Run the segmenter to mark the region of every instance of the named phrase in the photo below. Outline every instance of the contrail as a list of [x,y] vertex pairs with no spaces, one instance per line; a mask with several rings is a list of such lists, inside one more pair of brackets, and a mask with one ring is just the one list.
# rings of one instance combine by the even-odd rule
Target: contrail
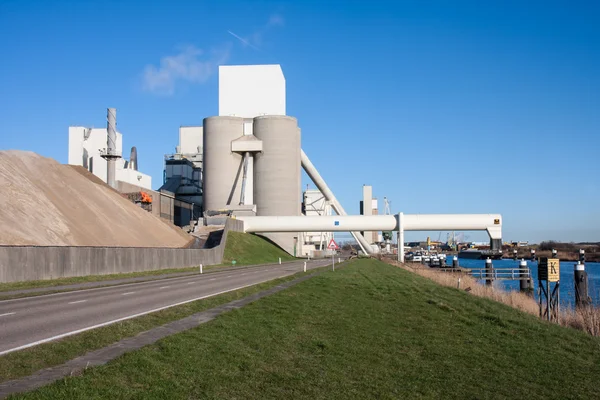
[[229,30],[226,31],[244,44],[256,50],[260,50],[261,49],[251,44],[250,42],[243,38],[233,32]]

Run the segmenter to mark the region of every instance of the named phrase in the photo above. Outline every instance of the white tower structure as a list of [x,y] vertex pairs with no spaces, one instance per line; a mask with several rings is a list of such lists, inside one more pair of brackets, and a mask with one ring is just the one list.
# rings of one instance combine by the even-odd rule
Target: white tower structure
[[[219,116],[240,117],[244,119],[243,134],[247,136],[254,135],[253,124],[253,118],[261,116],[286,115],[286,82],[280,65],[235,65],[231,66],[219,66]],[[247,177],[244,188],[244,204],[254,204],[254,153],[247,153],[247,159],[245,163]]]
[[[69,126],[68,164],[82,166],[99,178],[103,181],[107,183],[107,160],[101,157],[101,153],[106,150],[108,136],[106,128],[89,128],[81,126]],[[150,190],[152,185],[152,180],[150,176],[141,172],[136,170],[137,166],[131,165],[132,168],[126,168],[126,160],[122,158],[118,158],[115,162],[115,180],[138,186]],[[116,132],[116,137],[115,150],[118,154],[122,154],[123,142],[121,132]]]

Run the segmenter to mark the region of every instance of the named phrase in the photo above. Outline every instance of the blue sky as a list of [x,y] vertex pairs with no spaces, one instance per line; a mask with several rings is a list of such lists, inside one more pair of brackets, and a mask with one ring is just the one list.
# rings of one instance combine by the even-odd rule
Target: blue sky
[[[362,184],[372,184],[375,197],[392,199],[392,212],[419,213],[503,213],[505,240],[600,240],[600,6],[594,1],[196,1],[0,1],[0,118],[0,149],[27,149],[66,163],[69,125],[105,126],[105,107],[117,107],[119,130],[125,134],[125,148],[137,145],[141,170],[152,175],[155,187],[161,184],[163,154],[174,152],[180,125],[200,125],[204,117],[218,114],[217,64],[281,64],[286,77],[288,114],[299,118],[304,149],[350,213],[357,213]],[[486,236],[474,232],[470,239],[481,240]],[[413,233],[409,239],[427,235]]]

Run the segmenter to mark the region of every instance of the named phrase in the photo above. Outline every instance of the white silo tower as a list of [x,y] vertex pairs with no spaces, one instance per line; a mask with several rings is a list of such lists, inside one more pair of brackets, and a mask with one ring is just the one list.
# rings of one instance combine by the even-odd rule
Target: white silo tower
[[205,117],[203,124],[204,129],[203,140],[203,161],[204,173],[203,186],[204,210],[215,210],[226,209],[233,205],[238,205],[242,185],[240,171],[243,156],[236,152],[232,152],[232,142],[244,135],[244,118],[223,116]]
[[[257,216],[297,216],[301,214],[301,190],[300,179],[301,157],[301,145],[300,130],[294,117],[274,115],[276,116],[262,116],[254,118],[253,127],[254,136],[262,141],[263,151],[255,156],[254,165],[254,199],[257,209]],[[295,234],[291,233],[264,234],[289,252],[294,254],[294,238]]]

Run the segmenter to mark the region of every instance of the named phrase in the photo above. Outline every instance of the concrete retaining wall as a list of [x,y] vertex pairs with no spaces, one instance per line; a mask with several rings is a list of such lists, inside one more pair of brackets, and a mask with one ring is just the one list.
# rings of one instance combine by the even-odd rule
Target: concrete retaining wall
[[150,248],[81,247],[70,247],[64,246],[48,247],[26,246],[0,246],[0,283],[36,280],[42,280],[91,275],[102,275],[176,268],[194,267],[200,264],[207,265],[213,265],[222,263],[228,231],[243,231],[243,222],[230,219],[226,223],[223,238],[218,246],[210,249]]

